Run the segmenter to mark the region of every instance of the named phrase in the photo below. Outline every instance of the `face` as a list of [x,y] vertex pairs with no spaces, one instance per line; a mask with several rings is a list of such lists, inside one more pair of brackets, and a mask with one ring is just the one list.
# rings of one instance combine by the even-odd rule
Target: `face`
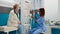
[[19,9],[19,5],[17,5],[15,10],[16,10],[17,13]]
[[32,14],[29,15],[32,16]]
[[33,13],[34,14],[35,14],[34,10]]

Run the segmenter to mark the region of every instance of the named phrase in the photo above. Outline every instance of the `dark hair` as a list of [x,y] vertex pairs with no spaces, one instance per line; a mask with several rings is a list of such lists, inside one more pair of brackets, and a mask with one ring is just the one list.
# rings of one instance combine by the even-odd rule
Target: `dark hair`
[[32,11],[31,9],[30,14],[33,14],[33,10]]
[[45,9],[44,8],[40,8],[39,10],[40,16],[44,16],[45,14]]

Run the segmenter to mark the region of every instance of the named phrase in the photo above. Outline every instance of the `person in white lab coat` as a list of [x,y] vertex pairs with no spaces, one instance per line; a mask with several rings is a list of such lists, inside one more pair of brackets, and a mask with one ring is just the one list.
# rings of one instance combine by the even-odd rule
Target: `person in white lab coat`
[[18,4],[16,4],[13,6],[13,10],[10,11],[8,21],[8,26],[11,26],[14,27],[12,26],[17,27],[18,26],[18,22],[19,24],[20,22],[18,18],[18,14],[19,10],[18,12],[19,8],[18,10]]
[[[23,25],[20,25],[19,16],[19,6],[20,5],[16,4],[13,6],[13,10],[11,10],[9,15],[8,22],[8,26],[13,27],[17,27],[20,31],[19,32],[18,34],[21,34],[19,33],[24,34],[25,34],[25,30]],[[20,30],[20,29],[21,29],[22,30]]]

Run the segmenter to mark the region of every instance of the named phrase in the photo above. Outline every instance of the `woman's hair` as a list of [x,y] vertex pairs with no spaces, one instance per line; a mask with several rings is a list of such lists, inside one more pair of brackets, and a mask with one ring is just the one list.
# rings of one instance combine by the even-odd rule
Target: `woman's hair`
[[15,4],[13,7],[14,10],[17,8],[18,4]]
[[44,8],[40,8],[39,10],[40,16],[44,16],[45,14],[45,9]]

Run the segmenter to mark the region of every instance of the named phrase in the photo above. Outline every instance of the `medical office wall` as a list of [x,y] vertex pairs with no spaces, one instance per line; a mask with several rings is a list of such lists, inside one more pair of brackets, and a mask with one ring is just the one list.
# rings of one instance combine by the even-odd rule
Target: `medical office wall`
[[40,8],[44,8],[44,0],[31,0],[32,4],[32,9],[34,10],[38,10]]
[[[0,6],[0,26],[6,26],[7,24],[8,19],[10,10],[12,10],[12,8]],[[16,34],[16,32],[14,30],[13,32],[9,32],[9,34]],[[7,34],[5,33],[0,31],[0,34]]]
[[45,12],[45,18],[47,19],[54,20],[58,20],[58,0],[44,0],[44,6],[46,14]]
[[60,22],[60,0],[58,0],[58,18]]
[[7,24],[7,22],[9,15],[10,10],[12,10],[12,8],[0,6],[0,26],[8,25]]

